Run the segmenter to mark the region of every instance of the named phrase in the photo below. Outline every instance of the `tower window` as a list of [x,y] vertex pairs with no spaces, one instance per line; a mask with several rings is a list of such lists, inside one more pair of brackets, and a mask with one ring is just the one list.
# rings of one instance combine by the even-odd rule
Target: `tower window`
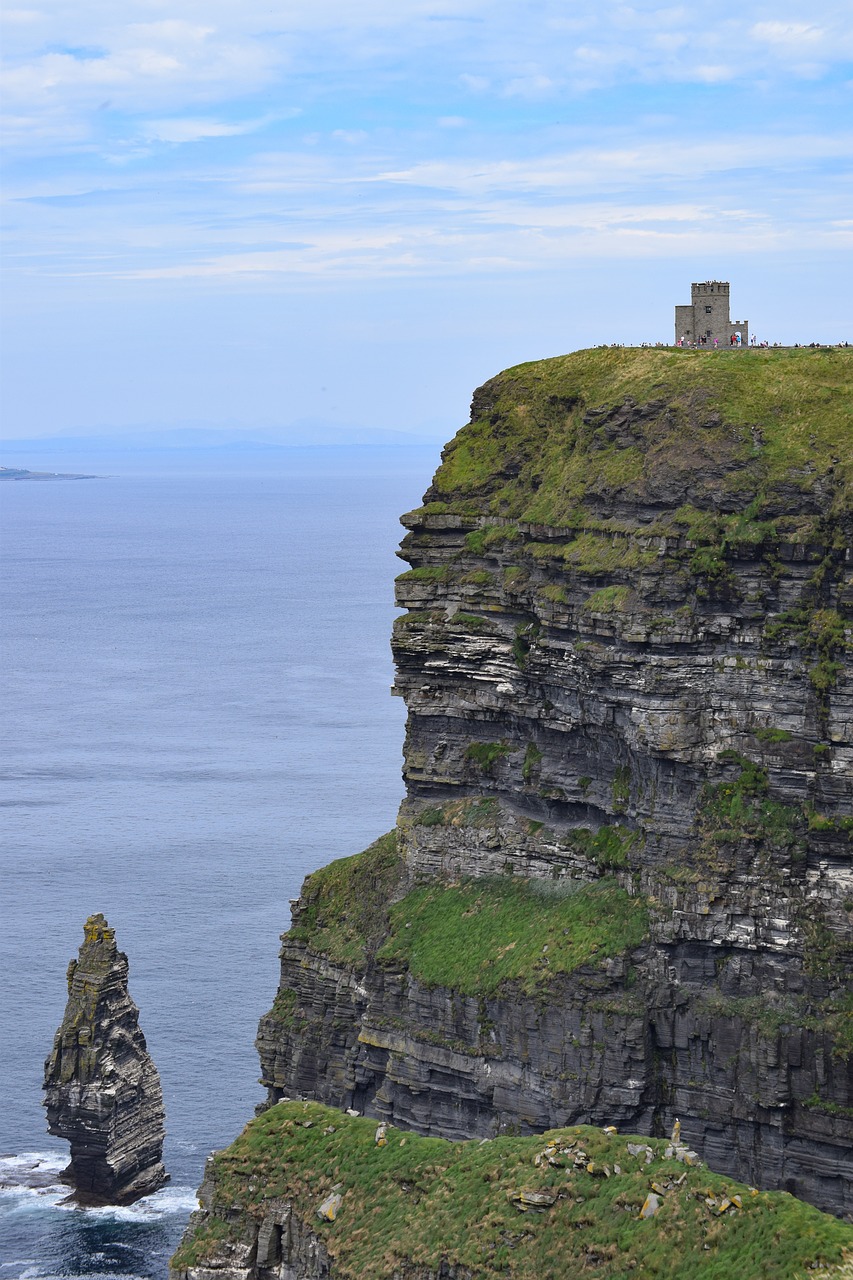
[[707,314],[711,314],[712,312],[712,308],[710,305],[706,305],[705,308],[705,313]]

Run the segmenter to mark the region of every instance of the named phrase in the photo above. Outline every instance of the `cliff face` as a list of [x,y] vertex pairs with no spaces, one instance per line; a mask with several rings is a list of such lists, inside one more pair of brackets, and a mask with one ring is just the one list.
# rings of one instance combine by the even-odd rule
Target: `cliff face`
[[610,1123],[660,1135],[680,1116],[686,1138],[713,1167],[768,1188],[783,1187],[835,1213],[853,1213],[853,862],[853,680],[851,676],[853,352],[696,352],[597,350],[508,370],[475,393],[470,423],[448,447],[423,507],[408,515],[395,630],[396,691],[407,700],[406,798],[395,831],[362,854],[309,877],[283,940],[281,986],[257,1042],[270,1101],[294,1094],[362,1111],[419,1132],[456,1138],[533,1131],[576,1122]]
[[71,1143],[71,1163],[62,1175],[82,1203],[127,1204],[155,1191],[168,1179],[161,1160],[164,1137],[164,1112],[160,1082],[138,1022],[138,1010],[128,994],[128,957],[117,950],[114,932],[100,913],[87,919],[78,959],[70,962],[68,970],[68,1002],[50,1057],[46,1060],[44,1089],[49,1131]]

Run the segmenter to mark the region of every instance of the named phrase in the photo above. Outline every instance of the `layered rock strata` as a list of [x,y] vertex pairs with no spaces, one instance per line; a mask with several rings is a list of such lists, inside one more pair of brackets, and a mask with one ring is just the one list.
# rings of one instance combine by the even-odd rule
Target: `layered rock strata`
[[[405,799],[394,835],[363,856],[309,877],[283,940],[280,993],[259,1029],[258,1048],[270,1102],[289,1094],[356,1109],[426,1134],[459,1137],[605,1121],[660,1135],[680,1116],[686,1138],[712,1166],[767,1188],[784,1188],[840,1215],[853,1213],[853,675],[851,671],[853,368],[850,352],[719,353],[601,350],[518,367],[475,393],[470,422],[449,446],[423,506],[407,515],[397,602],[407,611],[395,625],[396,692],[406,699]],[[532,933],[496,939],[483,922],[499,916],[508,880],[531,891],[605,893],[601,906],[578,896],[576,916],[555,914],[539,954],[508,968]],[[455,916],[458,896],[472,883],[482,887]],[[627,903],[646,912],[641,938]]]
[[128,992],[128,960],[116,947],[115,934],[101,913],[87,918],[78,958],[68,966],[68,1003],[50,1055],[46,1062],[44,1087],[49,1131],[71,1142],[71,1161],[63,1176],[80,1202],[94,1204],[128,1204],[157,1190],[168,1179],[162,1161],[165,1117],[160,1080],[138,1023],[138,1010]]

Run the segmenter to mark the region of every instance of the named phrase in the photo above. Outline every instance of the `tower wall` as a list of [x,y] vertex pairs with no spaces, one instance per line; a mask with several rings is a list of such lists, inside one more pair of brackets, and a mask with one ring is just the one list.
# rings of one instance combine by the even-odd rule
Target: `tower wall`
[[715,339],[720,347],[730,346],[732,334],[741,333],[741,346],[747,346],[749,337],[747,321],[732,321],[730,317],[730,286],[728,282],[716,281],[691,283],[691,304],[675,307],[675,343],[683,340],[692,345],[699,343],[703,337],[707,345],[713,346]]
[[677,343],[683,339],[691,342],[695,339],[694,316],[693,305],[683,305],[675,307],[675,339]]

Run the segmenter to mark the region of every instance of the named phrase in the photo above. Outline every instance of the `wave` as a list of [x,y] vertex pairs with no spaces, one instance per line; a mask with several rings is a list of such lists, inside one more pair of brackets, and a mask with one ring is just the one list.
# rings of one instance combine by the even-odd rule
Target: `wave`
[[[7,1263],[0,1263],[0,1280],[75,1280],[79,1280],[80,1273],[76,1271],[72,1274],[64,1271],[58,1272],[54,1269],[45,1269],[44,1265],[27,1258]],[[107,1272],[88,1270],[84,1274],[86,1280],[150,1280],[150,1276],[130,1272],[119,1275],[114,1271]],[[8,1268],[24,1266],[24,1270],[16,1271],[13,1276]]]
[[129,1206],[111,1206],[89,1207],[82,1211],[96,1220],[100,1218],[122,1221],[152,1221],[178,1215],[184,1217],[198,1208],[198,1200],[195,1190],[188,1186],[176,1186],[168,1185],[155,1193]]
[[69,1188],[60,1181],[60,1175],[68,1161],[56,1153],[25,1152],[13,1155],[0,1156],[0,1203],[5,1208],[25,1208],[28,1204],[57,1204],[69,1195]]
[[171,1184],[129,1206],[81,1206],[70,1200],[71,1191],[68,1185],[61,1182],[59,1176],[67,1164],[67,1160],[56,1153],[25,1152],[13,1155],[0,1156],[0,1202],[7,1211],[49,1207],[66,1212],[80,1213],[91,1219],[134,1222],[150,1222],[177,1216],[185,1217],[199,1206],[195,1190],[192,1186]]
[[49,1152],[26,1152],[0,1155],[0,1180],[13,1177],[19,1171],[37,1168],[57,1174],[68,1164],[68,1156],[56,1151]]

